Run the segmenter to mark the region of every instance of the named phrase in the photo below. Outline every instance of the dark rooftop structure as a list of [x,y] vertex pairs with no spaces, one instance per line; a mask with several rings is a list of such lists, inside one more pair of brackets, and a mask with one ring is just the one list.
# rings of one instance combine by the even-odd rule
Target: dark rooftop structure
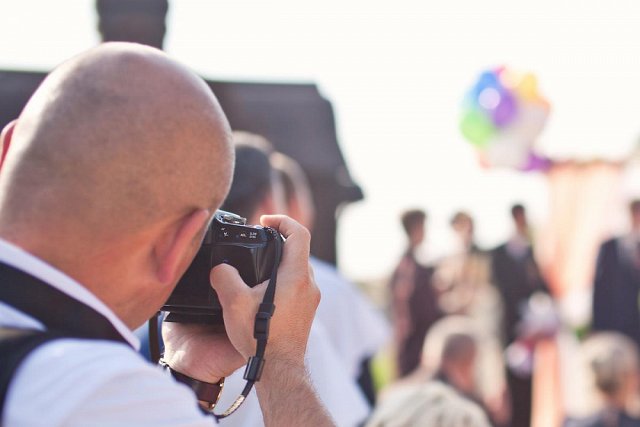
[[[254,83],[207,80],[207,82],[217,96],[234,130],[250,131],[265,136],[276,149],[299,162],[308,175],[316,206],[316,220],[312,242],[312,254],[331,263],[336,263],[336,221],[340,206],[364,198],[361,189],[352,180],[338,144],[333,109],[330,102],[323,97],[314,84]],[[98,28],[103,41],[127,41],[145,44],[162,49],[166,28],[165,20],[169,7],[168,0],[96,0],[96,8],[99,17]],[[42,72],[0,70],[0,127],[16,118],[32,94],[47,74]]]
[[[285,84],[208,81],[209,85],[217,96],[234,129],[249,131],[263,135],[271,141],[276,149],[297,160],[308,174],[317,209],[315,230],[312,242],[312,252],[320,258],[332,263],[336,263],[336,219],[338,208],[343,204],[359,200],[363,197],[360,189],[351,178],[337,141],[333,110],[329,101],[322,97],[314,84]],[[46,76],[45,72],[33,72],[0,70],[0,123],[1,127],[17,117],[31,95]]]

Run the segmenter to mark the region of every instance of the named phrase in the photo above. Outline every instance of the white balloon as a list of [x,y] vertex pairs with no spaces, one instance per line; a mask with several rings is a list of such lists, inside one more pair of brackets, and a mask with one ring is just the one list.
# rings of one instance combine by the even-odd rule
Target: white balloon
[[528,160],[531,146],[531,141],[523,138],[516,131],[506,130],[501,132],[490,140],[484,153],[488,165],[492,167],[503,167],[519,169],[525,165]]
[[523,168],[527,163],[535,141],[544,127],[548,116],[548,111],[545,106],[537,103],[527,102],[519,105],[517,117],[508,125],[498,129],[496,135],[487,143],[486,148],[483,152],[486,161],[490,167],[501,167],[519,169]]

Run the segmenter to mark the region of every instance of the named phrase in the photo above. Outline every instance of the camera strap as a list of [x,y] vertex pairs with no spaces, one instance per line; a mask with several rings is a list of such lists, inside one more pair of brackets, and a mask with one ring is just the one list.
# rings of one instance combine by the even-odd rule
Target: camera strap
[[0,262],[0,302],[4,303],[42,323],[46,330],[37,330],[8,327],[0,327],[0,419],[2,415],[8,390],[15,373],[29,354],[40,346],[52,340],[71,338],[114,341],[130,345],[105,316],[86,305],[28,273]]
[[43,281],[27,273],[6,264],[0,262],[0,301],[32,317],[42,323],[49,332],[60,333],[79,338],[100,339],[121,342],[129,346],[130,345],[105,316],[90,307]]
[[241,394],[227,410],[221,414],[212,414],[218,419],[226,418],[237,410],[248,396],[252,389],[255,383],[259,381],[266,361],[264,357],[266,350],[269,334],[270,321],[274,313],[276,308],[274,303],[277,279],[277,271],[282,257],[283,241],[275,234],[279,233],[274,229],[269,228],[269,231],[274,234],[275,246],[274,266],[262,301],[256,314],[254,324],[254,337],[257,343],[256,348],[256,354],[249,358],[243,377],[247,382]]

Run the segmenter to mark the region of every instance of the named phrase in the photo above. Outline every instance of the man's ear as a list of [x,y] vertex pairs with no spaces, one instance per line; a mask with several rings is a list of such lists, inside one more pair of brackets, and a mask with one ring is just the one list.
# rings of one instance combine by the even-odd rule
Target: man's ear
[[10,145],[11,143],[13,132],[16,126],[17,120],[13,120],[6,125],[0,134],[0,141],[2,145],[1,149],[0,160],[0,168],[2,167]]
[[159,239],[153,249],[153,254],[156,271],[156,275],[159,281],[164,284],[173,284],[186,269],[188,266],[197,249],[193,247],[199,243],[204,229],[207,225],[211,215],[209,210],[203,209],[198,209],[184,216],[172,224]]

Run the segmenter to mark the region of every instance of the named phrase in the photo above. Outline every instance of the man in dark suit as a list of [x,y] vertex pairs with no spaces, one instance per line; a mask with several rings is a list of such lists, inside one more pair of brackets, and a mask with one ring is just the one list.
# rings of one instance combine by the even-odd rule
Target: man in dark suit
[[[547,288],[535,260],[529,234],[528,223],[524,206],[517,204],[512,207],[511,212],[515,228],[515,234],[506,242],[492,251],[492,263],[493,281],[501,296],[503,304],[503,319],[505,344],[509,345],[518,339],[518,327],[521,322],[525,309],[530,297],[537,292],[547,292]],[[512,402],[512,426],[530,426],[532,389],[532,380],[530,375],[522,372],[516,373],[511,370],[507,370],[507,379]]]
[[391,292],[392,308],[395,338],[397,349],[397,364],[399,377],[403,377],[409,374],[419,366],[423,343],[428,330],[442,315],[437,304],[437,295],[433,285],[433,268],[421,265],[416,258],[416,250],[424,240],[426,215],[424,211],[416,209],[404,212],[401,219],[403,227],[407,237],[408,246],[392,276],[389,286]]
[[592,331],[615,331],[625,334],[640,345],[640,313],[638,302],[640,287],[640,200],[634,200],[629,207],[632,227],[631,232],[625,235],[605,241],[600,248],[596,264],[592,312]]

